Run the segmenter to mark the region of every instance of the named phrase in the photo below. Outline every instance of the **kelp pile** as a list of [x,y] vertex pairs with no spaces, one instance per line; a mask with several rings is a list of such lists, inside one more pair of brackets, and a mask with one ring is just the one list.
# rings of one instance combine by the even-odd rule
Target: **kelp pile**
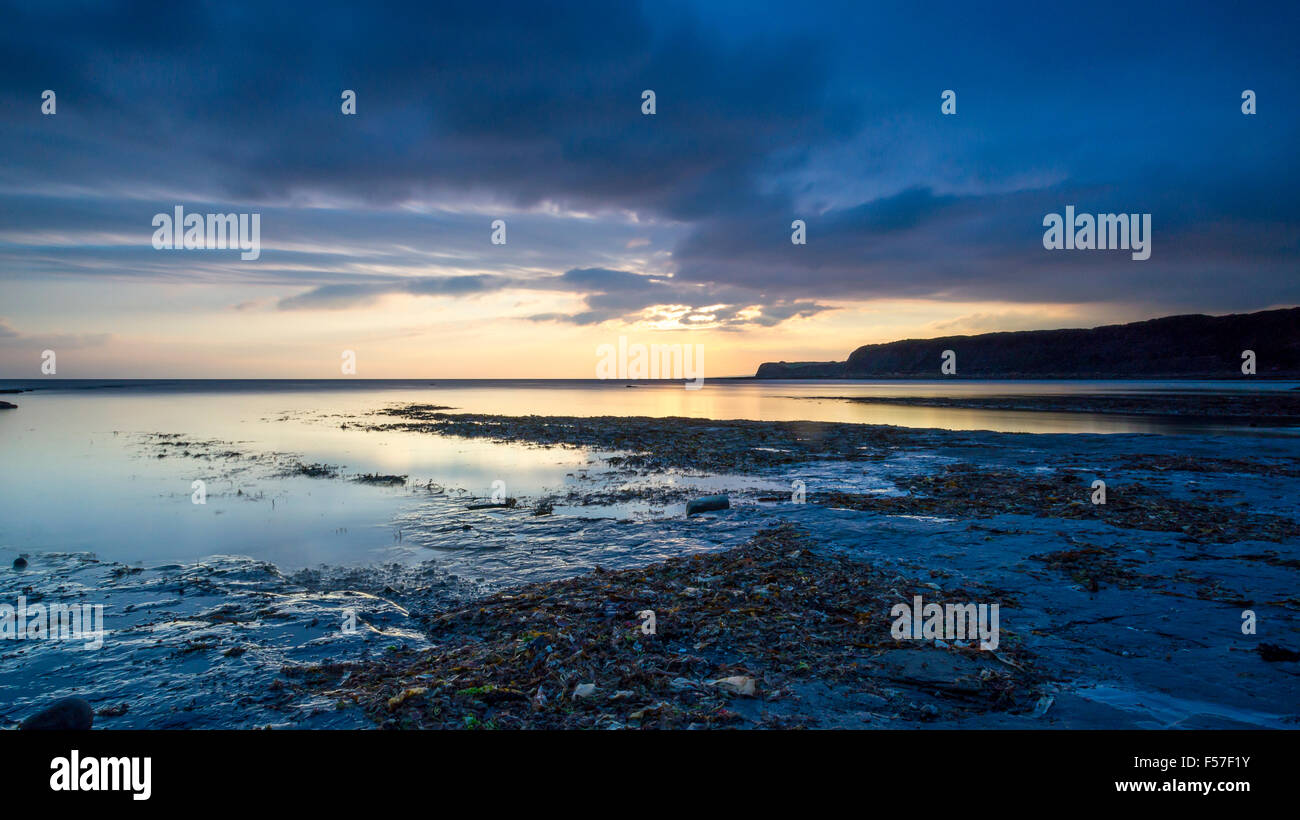
[[888,580],[865,564],[811,551],[805,536],[786,524],[760,532],[744,547],[669,560],[649,567],[613,572],[599,570],[576,578],[515,588],[483,599],[468,608],[426,617],[432,650],[395,650],[375,662],[286,668],[286,685],[329,696],[342,708],[356,703],[385,728],[739,728],[821,725],[846,712],[886,721],[954,718],[993,711],[1028,713],[1043,700],[1030,657],[1004,634],[998,652],[934,641],[895,640],[890,634],[892,606],[924,591],[927,599],[972,600],[966,592],[912,588],[900,579]]
[[858,403],[935,407],[951,407],[986,410],[1138,415],[1176,417],[1200,420],[1250,421],[1289,426],[1300,422],[1300,395],[1281,391],[1250,393],[1213,393],[1188,391],[1153,394],[1125,394],[897,397],[868,396],[817,397],[821,402],[829,398]]
[[1116,557],[1114,550],[1094,544],[1032,556],[1036,560],[1041,561],[1050,569],[1064,574],[1095,593],[1104,585],[1131,588],[1141,586],[1154,578],[1138,572],[1132,567],[1139,562],[1132,560],[1125,561]]
[[552,446],[584,447],[623,453],[606,459],[611,466],[651,470],[674,468],[710,472],[735,472],[799,463],[815,459],[866,459],[886,457],[897,447],[926,434],[884,426],[815,422],[776,422],[668,417],[632,417],[506,416],[444,413],[430,405],[407,405],[382,411],[382,415],[398,417],[405,421],[368,425],[371,430],[400,430]]
[[1227,543],[1245,540],[1281,541],[1300,537],[1300,524],[1282,516],[1173,497],[1137,482],[1119,483],[1107,487],[1105,504],[1092,504],[1092,487],[1073,471],[1026,473],[981,468],[968,464],[952,464],[937,473],[900,477],[896,482],[906,495],[863,494],[839,492],[810,495],[808,500],[828,506],[889,514],[929,515],[943,517],[976,518],[1013,514],[1070,519],[1095,519],[1121,528],[1163,532],[1179,532],[1193,542]]

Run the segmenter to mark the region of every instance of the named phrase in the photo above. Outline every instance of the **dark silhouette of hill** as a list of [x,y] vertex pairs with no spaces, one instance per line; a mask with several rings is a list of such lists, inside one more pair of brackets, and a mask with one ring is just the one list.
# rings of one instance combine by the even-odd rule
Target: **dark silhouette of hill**
[[[995,378],[1300,378],[1300,307],[1222,316],[1182,315],[1096,328],[1006,332],[907,340],[858,347],[845,362],[771,362],[760,365],[755,378],[941,378],[942,352],[950,349],[956,353],[956,375],[946,377]],[[1242,374],[1242,352],[1251,349],[1256,354],[1256,376]]]

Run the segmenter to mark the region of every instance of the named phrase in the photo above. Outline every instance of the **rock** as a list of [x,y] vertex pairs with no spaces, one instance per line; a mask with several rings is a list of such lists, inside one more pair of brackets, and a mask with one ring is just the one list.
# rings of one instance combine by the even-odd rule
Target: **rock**
[[13,565],[14,570],[20,570],[24,569],[28,566],[28,562],[25,558],[20,556],[14,560]]
[[688,516],[704,512],[726,509],[730,506],[728,496],[724,494],[718,495],[705,496],[689,501],[687,505],[686,512]]
[[428,691],[427,687],[411,687],[406,689],[402,692],[388,699],[387,706],[390,711],[396,709],[409,699],[425,695]]
[[1270,662],[1289,662],[1300,661],[1300,652],[1293,651],[1281,646],[1269,643],[1262,643],[1258,645],[1257,650],[1263,660]]
[[752,677],[744,676],[732,676],[714,681],[713,684],[732,694],[741,696],[750,697],[754,696],[756,691],[755,681]]
[[939,687],[947,690],[980,691],[980,672],[992,665],[984,655],[921,649],[886,650],[874,659],[874,665],[879,674],[892,681],[928,688]]
[[83,731],[91,729],[95,713],[88,701],[79,697],[69,697],[58,700],[46,708],[24,720],[18,727],[22,730],[66,730]]
[[116,717],[124,715],[129,711],[129,703],[123,702],[114,706],[103,707],[96,711],[96,715],[102,717]]
[[596,686],[594,683],[584,683],[576,686],[572,696],[574,699],[590,697],[595,694]]
[[9,409],[17,409],[17,405],[15,404],[4,401],[0,401],[0,410]]

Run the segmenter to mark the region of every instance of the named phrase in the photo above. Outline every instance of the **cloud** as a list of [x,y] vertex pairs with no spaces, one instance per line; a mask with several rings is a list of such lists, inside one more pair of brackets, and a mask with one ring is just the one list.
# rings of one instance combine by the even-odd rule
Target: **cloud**
[[[1289,215],[1300,211],[1300,193],[1285,173],[1268,180],[1231,182],[1202,174],[1192,178],[1135,180],[1103,186],[1072,181],[1047,188],[976,195],[941,194],[929,187],[914,187],[850,207],[804,215],[788,211],[760,212],[701,222],[673,250],[679,280],[749,288],[771,297],[860,299],[907,298],[984,301],[1096,303],[1134,301],[1171,306],[1209,303],[1221,308],[1253,309],[1294,301],[1296,292],[1287,271],[1295,270],[1297,247]],[[1151,213],[1153,253],[1148,261],[1136,261],[1125,251],[1048,251],[1042,245],[1044,215],[1062,212],[1070,204],[1080,213]],[[789,227],[792,215],[806,219],[807,244],[792,245]]]
[[[586,309],[571,313],[546,312],[529,316],[530,321],[593,325],[612,320],[639,321],[680,321],[682,326],[715,327],[749,325],[772,326],[788,319],[811,316],[832,308],[806,300],[790,303],[782,300],[770,305],[754,304],[741,289],[711,287],[627,271],[598,268],[578,268],[556,275],[527,278],[484,275],[437,277],[392,278],[355,285],[324,285],[279,301],[277,307],[282,310],[341,310],[372,304],[385,295],[442,296],[481,295],[509,290],[573,294],[581,299]],[[735,303],[719,302],[720,295],[733,299]],[[664,312],[669,306],[678,308],[670,314]],[[692,305],[702,306],[708,310],[695,310]]]
[[19,332],[8,325],[4,319],[0,317],[0,347],[15,349],[30,348],[34,355],[45,349],[61,350],[90,348],[102,346],[111,340],[111,334],[101,333],[80,334],[56,333],[39,333],[31,334]]
[[[415,2],[356,11],[354,4],[324,1],[249,17],[235,6],[192,4],[140,13],[137,6],[81,10],[71,19],[53,4],[17,9],[0,34],[0,100],[33,113],[0,134],[0,148],[28,186],[133,187],[162,180],[221,199],[269,203],[329,195],[374,205],[484,193],[488,199],[524,208],[548,201],[572,208],[612,207],[684,220],[757,195],[757,173],[772,153],[852,131],[851,115],[825,116],[831,64],[811,43],[794,35],[761,43],[725,43],[683,15],[662,32],[648,12],[633,4],[582,2],[531,3],[505,1],[488,14]],[[58,115],[44,120],[30,100],[34,85],[60,92]],[[655,89],[661,114],[641,115],[641,91]],[[340,91],[356,90],[358,114],[340,113]]]
[[[1048,8],[1027,2],[998,17],[941,1],[927,15],[844,2],[796,8],[757,0],[739,15],[726,4],[502,1],[490,10],[416,2],[368,5],[323,0],[277,4],[250,15],[233,4],[91,4],[29,3],[10,10],[0,33],[0,155],[0,280],[52,283],[94,279],[272,287],[283,310],[363,309],[390,293],[468,298],[509,290],[574,295],[581,305],[569,315],[539,306],[533,320],[584,324],[620,320],[766,327],[825,312],[831,302],[885,298],[1146,305],[1152,310],[1247,309],[1294,302],[1300,111],[1284,102],[1300,94],[1289,35],[1300,22],[1294,5],[1231,16],[1183,4],[1107,4],[1063,29]],[[211,252],[169,254],[148,246],[150,216],[182,201],[190,211],[262,212],[264,253],[256,265]],[[1139,264],[1119,254],[1048,252],[1041,247],[1042,217],[1069,204],[1095,212],[1150,212],[1155,229],[1153,259]],[[1235,107],[1246,86],[1260,90],[1260,115],[1247,118]],[[958,116],[939,115],[939,90],[958,88]],[[508,218],[510,244],[490,246],[487,224]],[[58,91],[58,115],[40,115],[39,91]],[[357,91],[357,116],[339,112],[341,90]],[[808,222],[808,244],[789,243],[790,222]],[[641,114],[641,93],[657,94],[657,114]],[[1142,32],[1159,27],[1162,41],[1153,50]]]

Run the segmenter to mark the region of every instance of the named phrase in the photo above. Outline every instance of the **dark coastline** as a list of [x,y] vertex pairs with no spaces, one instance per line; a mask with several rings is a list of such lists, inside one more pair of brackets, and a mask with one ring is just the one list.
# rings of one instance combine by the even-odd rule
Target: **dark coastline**
[[[767,362],[758,367],[756,379],[893,378],[1066,379],[1153,379],[1300,378],[1300,306],[1292,308],[1222,316],[1186,315],[1092,328],[1004,332],[906,340],[860,346],[843,362]],[[1254,352],[1257,364],[1249,375],[1242,370],[1246,351]],[[955,369],[945,374],[941,369],[946,353],[954,354]]]

